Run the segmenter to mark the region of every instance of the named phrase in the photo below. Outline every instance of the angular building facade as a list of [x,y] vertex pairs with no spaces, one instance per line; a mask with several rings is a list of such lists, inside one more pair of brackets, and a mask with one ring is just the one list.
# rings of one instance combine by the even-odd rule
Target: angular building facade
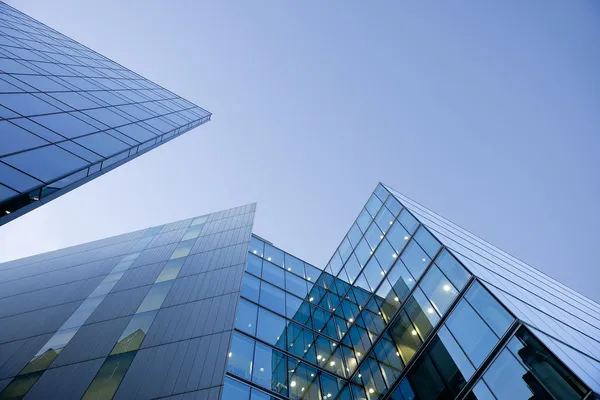
[[323,271],[252,233],[254,204],[27,258],[0,264],[0,399],[75,398],[98,399],[162,398],[215,400],[334,399],[370,400],[449,399],[594,399],[600,391],[600,360],[598,325],[600,306],[380,183]]
[[37,21],[0,1],[0,225],[21,215],[209,120],[210,113]]

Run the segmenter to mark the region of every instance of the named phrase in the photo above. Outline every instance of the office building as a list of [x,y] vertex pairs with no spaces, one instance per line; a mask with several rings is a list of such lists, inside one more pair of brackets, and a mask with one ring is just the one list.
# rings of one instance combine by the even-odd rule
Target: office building
[[0,1],[0,226],[45,203],[194,128],[210,119],[210,113],[24,14]]
[[254,204],[14,261],[0,265],[0,399],[39,398],[133,399],[140,398],[254,400],[277,399],[527,399],[594,399],[600,391],[599,305],[380,183],[324,269],[319,269],[252,233]]

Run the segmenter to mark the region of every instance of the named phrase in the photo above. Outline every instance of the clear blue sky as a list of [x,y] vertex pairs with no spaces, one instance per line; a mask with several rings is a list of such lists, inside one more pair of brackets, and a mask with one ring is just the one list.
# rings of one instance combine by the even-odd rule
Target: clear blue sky
[[410,1],[147,1],[12,0],[10,4],[97,51],[213,112],[213,121],[0,228],[0,259],[7,260],[255,201],[259,203],[255,232],[313,263],[323,267],[377,182],[384,182],[592,298],[600,301],[597,247],[600,239],[600,45],[600,3],[593,1],[541,0],[424,2]]

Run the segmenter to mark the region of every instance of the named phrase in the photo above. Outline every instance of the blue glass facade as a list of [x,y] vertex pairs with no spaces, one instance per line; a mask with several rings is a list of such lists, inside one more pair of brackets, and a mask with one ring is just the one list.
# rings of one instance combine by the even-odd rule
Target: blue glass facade
[[210,120],[210,113],[5,4],[0,1],[0,134],[0,225],[9,221],[197,126]]
[[[506,284],[498,283],[499,278],[479,274],[482,267],[472,267],[474,256],[464,257],[468,250],[490,258],[489,253],[502,255],[507,261],[514,259],[462,230],[462,248],[452,241],[448,226],[457,227],[387,187],[379,184],[324,270],[315,277],[312,267],[256,236],[252,237],[228,362],[223,398],[227,400],[266,398],[301,399],[407,400],[420,399],[591,399],[598,390],[596,364],[599,354],[590,347],[577,349],[551,331],[543,331],[510,302],[506,302]],[[547,282],[555,288],[568,289],[530,267],[519,265],[536,276],[530,280]],[[522,296],[537,313],[546,307],[543,298],[538,298]],[[592,308],[598,305],[577,294],[576,300]],[[510,276],[496,266],[496,273],[506,278]],[[521,281],[521,289],[529,289],[528,284]],[[574,312],[563,305],[562,313]],[[305,270],[311,267],[310,280]],[[598,337],[587,335],[594,343]],[[561,322],[568,325],[572,318]]]
[[378,185],[325,268],[320,269],[284,251],[251,232],[255,205],[245,206],[0,265],[0,391],[0,399],[82,397],[88,399],[137,398],[183,398],[241,400],[272,399],[408,400],[421,399],[592,399],[598,393],[597,338],[590,329],[595,303],[579,295],[565,296],[572,291],[381,184]]

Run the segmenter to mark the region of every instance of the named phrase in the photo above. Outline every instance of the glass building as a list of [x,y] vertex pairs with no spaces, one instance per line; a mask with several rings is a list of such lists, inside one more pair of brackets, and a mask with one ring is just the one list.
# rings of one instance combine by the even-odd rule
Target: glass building
[[600,391],[600,345],[598,331],[600,306],[386,186],[379,183],[324,269],[319,269],[252,233],[254,204],[2,264],[0,268],[0,399],[71,398],[101,399],[140,398],[252,400],[301,399],[331,400],[488,399],[595,399]]
[[21,215],[209,120],[210,113],[37,21],[0,1],[0,225]]

